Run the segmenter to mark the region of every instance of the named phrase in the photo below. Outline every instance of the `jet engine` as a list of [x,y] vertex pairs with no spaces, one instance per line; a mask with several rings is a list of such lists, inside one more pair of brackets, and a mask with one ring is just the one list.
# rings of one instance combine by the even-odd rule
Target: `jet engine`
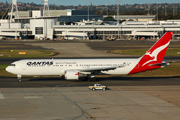
[[68,80],[79,80],[84,78],[88,76],[84,74],[83,74],[78,71],[72,70],[68,70],[70,71],[66,71],[65,74],[65,79]]

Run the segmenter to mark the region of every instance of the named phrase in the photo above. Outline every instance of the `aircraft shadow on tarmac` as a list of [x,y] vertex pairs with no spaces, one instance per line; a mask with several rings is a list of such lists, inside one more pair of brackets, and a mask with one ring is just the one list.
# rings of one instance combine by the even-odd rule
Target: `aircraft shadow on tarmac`
[[52,85],[63,84],[65,86],[86,86],[91,85],[95,83],[100,83],[104,85],[111,86],[169,86],[180,85],[180,76],[174,76],[172,77],[111,77],[97,78],[90,81],[84,81],[86,80],[78,81],[80,80],[74,81],[68,81],[62,78],[31,78],[26,81],[27,83],[29,82],[35,84],[54,84]]
[[[180,76],[173,76],[169,77],[106,77],[96,78],[89,80],[69,80],[72,81],[77,82],[92,81],[152,81],[156,80],[161,81],[173,80],[171,79],[176,80],[180,80]],[[56,77],[51,78],[53,77],[43,77],[41,78],[28,78],[29,81],[66,81],[64,78],[60,77],[58,77],[60,78]]]
[[62,78],[54,77],[48,77],[36,78],[26,77],[22,78],[22,82],[18,82],[17,78],[13,77],[1,77],[0,80],[0,88],[4,88],[19,87],[76,87],[93,85],[95,83],[99,83],[108,86],[173,86],[180,85],[180,76],[175,76],[171,77],[111,77],[97,78],[92,81],[68,81]]

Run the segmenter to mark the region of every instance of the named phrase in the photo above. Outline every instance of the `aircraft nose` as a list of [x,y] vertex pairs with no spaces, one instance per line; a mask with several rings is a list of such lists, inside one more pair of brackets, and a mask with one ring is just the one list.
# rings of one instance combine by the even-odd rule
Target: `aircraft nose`
[[11,68],[8,66],[8,68],[7,66],[5,70],[8,72],[11,72]]

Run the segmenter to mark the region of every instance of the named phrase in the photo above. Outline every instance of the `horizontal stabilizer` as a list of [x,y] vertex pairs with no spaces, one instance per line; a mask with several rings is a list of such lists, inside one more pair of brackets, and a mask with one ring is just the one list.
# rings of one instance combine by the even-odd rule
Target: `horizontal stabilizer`
[[169,66],[171,62],[172,63],[175,63],[180,62],[180,61],[170,61],[168,62],[159,63],[153,64],[148,65],[151,66]]
[[169,66],[169,63],[157,63],[155,64],[149,64],[149,66]]

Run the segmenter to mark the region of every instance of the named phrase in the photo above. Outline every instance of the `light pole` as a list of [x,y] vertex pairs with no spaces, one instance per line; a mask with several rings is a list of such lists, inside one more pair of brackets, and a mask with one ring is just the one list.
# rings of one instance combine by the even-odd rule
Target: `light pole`
[[115,1],[117,2],[117,19],[118,31],[118,40],[119,38],[119,5],[121,1],[119,0]]
[[89,20],[89,4],[88,6],[88,22]]
[[165,4],[165,16],[167,16],[166,6],[167,7]]
[[108,16],[108,2],[107,4],[107,18]]
[[120,0],[115,1],[117,2],[117,26],[119,23],[119,6]]
[[150,10],[151,4],[149,2],[148,11],[148,15],[150,15]]
[[88,2],[88,22],[89,20],[89,13],[90,15],[89,10],[89,6],[91,3],[92,2]]
[[158,20],[158,16],[159,18],[158,13],[159,15],[158,10],[158,5],[160,4],[157,4],[157,22]]

